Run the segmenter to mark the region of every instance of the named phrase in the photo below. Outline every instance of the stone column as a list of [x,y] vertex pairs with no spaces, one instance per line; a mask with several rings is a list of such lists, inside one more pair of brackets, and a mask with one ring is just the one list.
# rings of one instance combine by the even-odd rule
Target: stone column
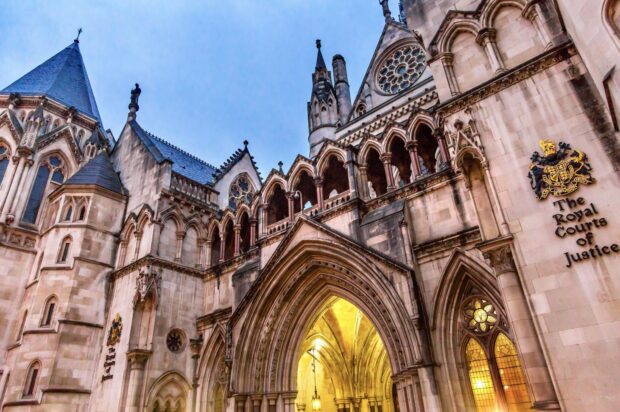
[[235,407],[234,411],[237,412],[245,412],[245,408],[247,396],[245,395],[236,395],[235,398]]
[[197,401],[197,396],[199,384],[198,383],[199,378],[197,373],[198,369],[198,362],[203,343],[203,339],[201,335],[198,339],[190,339],[190,347],[193,364],[192,394],[192,407],[191,411],[194,412],[196,411]]
[[2,194],[0,200],[0,211],[4,211],[4,207],[8,197],[10,191],[13,186],[13,183],[22,162],[22,157],[17,156],[13,156],[11,159],[14,166],[9,169],[10,171],[8,176],[5,176],[5,179],[2,185],[3,187]]
[[323,180],[320,176],[315,178],[315,183],[317,194],[317,195],[318,206],[321,211],[324,207],[323,190]]
[[240,232],[241,228],[238,224],[233,227],[234,235],[234,256],[236,257],[240,255]]
[[412,181],[418,178],[421,174],[421,169],[419,161],[417,150],[417,142],[413,141],[408,141],[406,144],[406,149],[408,150],[411,160],[413,177]]
[[180,262],[181,260],[182,248],[183,240],[185,236],[185,232],[181,231],[177,231],[176,234],[177,240],[176,249],[175,262]]
[[251,395],[251,412],[261,412],[261,408],[262,404],[263,396],[262,394],[253,394],[255,395]]
[[268,394],[266,395],[267,399],[267,412],[277,412],[277,406],[278,394]]
[[347,172],[349,189],[351,198],[357,197],[358,193],[357,182],[355,176],[356,172],[355,171],[355,167],[352,154],[349,150],[347,156],[347,160],[344,166]]
[[206,240],[205,243],[206,251],[205,256],[204,267],[209,267],[211,266],[212,254],[212,241],[210,240]]
[[288,206],[288,214],[289,222],[293,222],[295,218],[294,205],[294,193],[292,192],[287,192],[286,195]]
[[295,412],[295,402],[297,394],[296,392],[292,392],[290,393],[281,394],[284,402],[284,412]]
[[524,18],[530,21],[535,28],[538,36],[541,43],[545,49],[549,49],[553,47],[553,42],[552,37],[553,37],[549,31],[547,26],[541,17],[540,10],[540,5],[538,1],[530,1],[523,10],[522,14]]
[[561,410],[559,406],[549,371],[527,302],[517,271],[510,244],[504,243],[484,251],[484,255],[494,269],[504,305],[512,328],[519,353],[523,369],[531,389],[534,410]]
[[224,233],[220,233],[220,249],[219,262],[223,262],[225,259],[224,255],[225,249],[225,238]]
[[496,216],[499,221],[500,230],[501,236],[508,236],[510,233],[508,225],[506,221],[505,216],[500,203],[498,194],[490,172],[489,166],[487,161],[484,161],[482,164],[485,174],[485,179],[488,184],[488,188],[490,189],[493,200],[495,207]]
[[448,165],[452,164],[451,163],[451,160],[445,135],[444,133],[438,133],[437,137],[444,162]]
[[142,238],[142,231],[135,231],[133,234],[135,238],[135,245],[134,252],[133,261],[136,261],[138,259],[140,251],[140,247]]
[[388,152],[381,154],[380,157],[384,165],[384,171],[386,175],[387,183],[388,184],[387,191],[394,190],[396,187],[394,180],[394,178],[391,167],[392,167],[391,161],[392,159],[392,154]]
[[484,49],[492,69],[495,74],[500,73],[506,70],[500,54],[497,48],[496,39],[496,30],[491,28],[483,28],[479,33],[476,39],[477,43],[481,45]]
[[368,167],[365,165],[358,165],[358,169],[360,174],[361,186],[359,189],[359,196],[366,200],[370,199],[370,195],[368,189],[368,180],[367,173]]
[[453,53],[443,53],[440,58],[445,72],[448,83],[449,88],[452,96],[457,96],[460,92],[454,71],[453,60]]
[[[17,181],[15,187],[15,193],[9,195],[7,200],[9,204],[6,210],[8,212],[6,221],[10,224],[14,221],[18,212],[18,208],[20,204],[20,200],[25,197],[27,203],[27,196],[24,192],[24,188],[27,177],[31,168],[33,164],[32,160],[26,158],[23,162],[23,167],[19,174],[16,177]],[[41,206],[43,203],[42,199]],[[39,212],[41,211],[39,208]]]
[[207,240],[204,238],[199,238],[198,241],[199,254],[198,258],[198,262],[197,266],[201,268],[205,268],[206,264],[205,260],[207,253],[206,244],[207,246]]
[[255,218],[251,218],[250,221],[250,247],[251,247],[255,246],[256,242],[256,236],[257,230],[256,232],[258,220]]
[[145,366],[151,354],[151,351],[135,349],[127,352],[128,361],[130,370],[127,388],[128,401],[127,402],[126,412],[138,412],[141,408],[142,399],[141,398],[142,390],[144,383],[144,374]]
[[263,203],[261,208],[262,222],[262,229],[261,233],[264,235],[267,234],[268,218],[268,212],[269,204],[267,203]]

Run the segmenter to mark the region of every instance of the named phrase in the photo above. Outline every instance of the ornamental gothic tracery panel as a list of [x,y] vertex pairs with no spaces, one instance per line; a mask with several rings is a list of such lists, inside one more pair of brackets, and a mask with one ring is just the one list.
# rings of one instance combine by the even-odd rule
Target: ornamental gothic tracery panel
[[414,45],[405,45],[394,51],[384,59],[377,70],[376,81],[378,89],[382,92],[389,95],[396,94],[409,88],[415,84],[424,71],[426,66],[426,61],[424,52],[421,48]]
[[250,205],[254,197],[255,189],[249,177],[245,174],[241,174],[235,178],[230,187],[229,192],[229,198],[228,205],[230,209],[235,210],[242,204]]

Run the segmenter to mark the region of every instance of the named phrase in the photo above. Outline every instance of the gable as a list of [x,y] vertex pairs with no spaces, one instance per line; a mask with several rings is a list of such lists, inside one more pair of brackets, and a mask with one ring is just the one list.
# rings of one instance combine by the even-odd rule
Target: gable
[[262,186],[260,177],[251,156],[249,152],[245,151],[241,157],[223,174],[219,176],[217,181],[214,186],[215,190],[219,192],[219,196],[218,201],[220,209],[225,210],[228,206],[229,190],[231,184],[235,178],[241,174],[246,174],[252,182],[256,191],[260,190]]

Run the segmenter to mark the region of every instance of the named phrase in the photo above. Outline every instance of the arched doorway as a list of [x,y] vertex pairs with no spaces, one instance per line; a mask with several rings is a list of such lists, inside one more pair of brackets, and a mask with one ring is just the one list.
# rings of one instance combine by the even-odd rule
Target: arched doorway
[[308,330],[299,350],[299,359],[297,369],[297,389],[296,408],[298,412],[340,412],[344,411],[367,412],[393,412],[392,387],[392,371],[384,344],[372,321],[358,308],[347,300],[335,297],[331,297],[321,306]]

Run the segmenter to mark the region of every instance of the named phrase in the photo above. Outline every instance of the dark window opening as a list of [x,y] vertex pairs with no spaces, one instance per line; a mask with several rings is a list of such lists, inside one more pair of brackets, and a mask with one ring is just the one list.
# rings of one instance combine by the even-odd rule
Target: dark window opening
[[421,174],[424,175],[431,174],[437,172],[441,161],[441,156],[438,143],[432,132],[431,128],[426,125],[421,125],[416,132],[417,150],[420,161]]
[[[317,198],[316,187],[313,179],[306,170],[300,172],[299,178],[294,190],[297,194],[294,200],[294,212],[296,213],[300,212],[303,204],[303,209],[309,208],[317,204]],[[300,193],[302,197],[297,198]]]
[[224,235],[224,239],[225,243],[224,248],[224,260],[230,259],[234,257],[235,245],[235,239],[234,226],[232,220],[229,220],[225,226]]
[[323,198],[328,199],[349,190],[348,175],[344,163],[335,156],[332,155],[328,160],[328,164],[323,173],[324,184],[323,189]]
[[385,169],[382,161],[381,161],[379,153],[374,149],[370,149],[367,154],[366,159],[366,163],[367,169],[366,173],[367,177],[368,195],[372,198],[383,195],[387,192],[387,181],[385,173]]
[[247,213],[243,213],[240,220],[240,252],[245,253],[249,250],[250,246],[250,222]]
[[392,162],[394,177],[394,181],[397,187],[402,187],[411,182],[412,169],[411,168],[411,158],[403,140],[399,138],[394,138],[390,145],[390,151],[392,155]]
[[211,247],[211,265],[217,265],[220,259],[220,254],[221,244],[220,233],[219,228],[216,227],[213,232]]
[[273,191],[273,193],[268,202],[268,224],[272,224],[284,219],[288,217],[288,199],[287,199],[284,191],[280,185],[276,185]]

